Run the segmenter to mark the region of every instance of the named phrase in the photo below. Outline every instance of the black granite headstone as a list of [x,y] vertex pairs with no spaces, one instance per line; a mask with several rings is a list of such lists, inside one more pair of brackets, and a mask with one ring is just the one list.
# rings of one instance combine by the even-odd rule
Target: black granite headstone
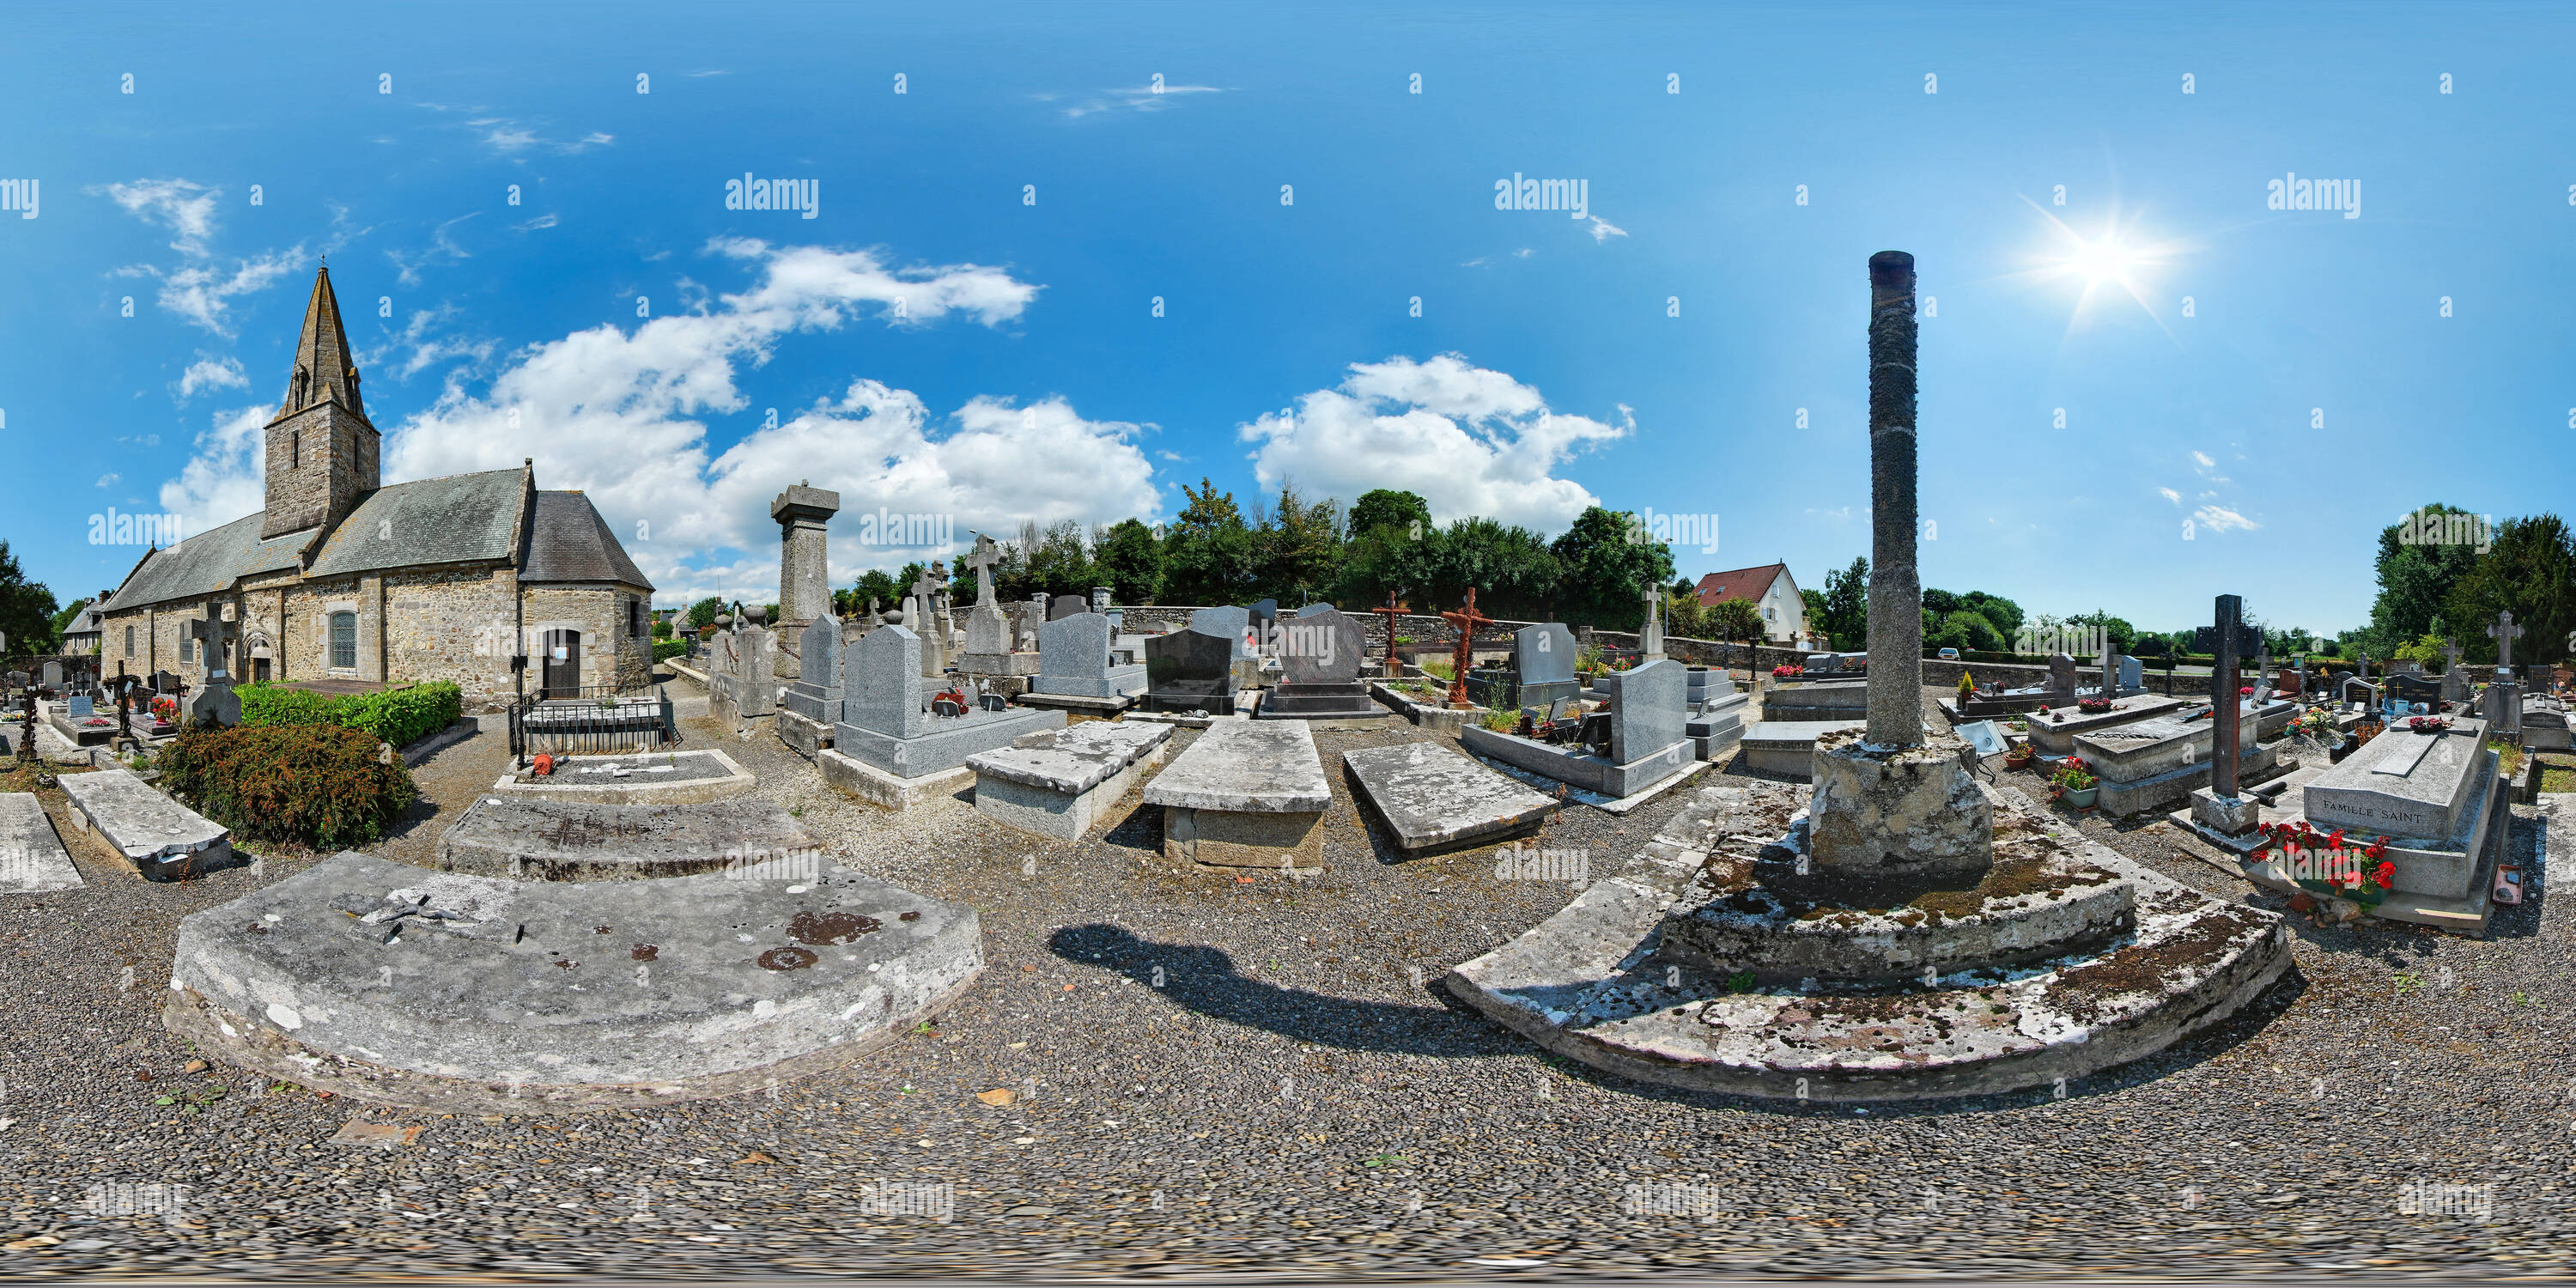
[[1145,651],[1148,685],[1144,706],[1153,711],[1180,711],[1203,710],[1215,716],[1234,712],[1235,681],[1232,661],[1236,643],[1224,636],[1188,629],[1146,638]]

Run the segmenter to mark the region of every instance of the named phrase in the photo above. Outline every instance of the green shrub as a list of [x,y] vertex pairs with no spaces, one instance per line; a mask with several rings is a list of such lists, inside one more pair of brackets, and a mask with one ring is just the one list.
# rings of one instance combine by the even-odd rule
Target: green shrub
[[414,781],[397,756],[390,765],[379,761],[379,737],[357,729],[323,723],[278,727],[192,728],[183,732],[159,757],[165,785],[180,799],[231,830],[240,841],[295,843],[330,851],[379,841],[419,795]]
[[655,640],[652,651],[653,659],[657,663],[685,655],[689,647],[689,640]]
[[358,730],[398,748],[452,725],[462,716],[462,691],[453,682],[433,682],[373,693],[331,696],[262,683],[239,687],[244,727],[338,726]]

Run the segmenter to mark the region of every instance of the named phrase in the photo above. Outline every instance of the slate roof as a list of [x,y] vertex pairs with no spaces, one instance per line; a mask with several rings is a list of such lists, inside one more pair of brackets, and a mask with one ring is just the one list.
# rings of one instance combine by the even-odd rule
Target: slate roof
[[652,589],[652,584],[631,560],[585,494],[577,491],[538,491],[528,536],[529,554],[520,578],[529,582],[616,582]]
[[231,588],[242,577],[296,567],[298,549],[310,536],[310,529],[264,541],[259,538],[264,513],[256,513],[181,541],[179,545],[148,555],[128,577],[104,610],[111,612],[177,600],[199,599]]
[[1729,598],[1740,598],[1758,602],[1774,583],[1787,570],[1784,562],[1769,565],[1707,574],[1697,583],[1696,592],[1700,605],[1710,607]]
[[318,578],[447,563],[512,560],[512,539],[519,515],[524,474],[517,468],[394,484],[369,493],[326,539],[306,574]]

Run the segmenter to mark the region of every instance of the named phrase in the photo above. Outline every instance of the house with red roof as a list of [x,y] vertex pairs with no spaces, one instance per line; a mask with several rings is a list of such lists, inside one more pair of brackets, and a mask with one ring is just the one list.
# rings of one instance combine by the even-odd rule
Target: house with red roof
[[1780,644],[1793,644],[1807,637],[1804,600],[1784,562],[1756,567],[1710,573],[1701,578],[1695,589],[1699,603],[1706,608],[1728,599],[1744,599],[1752,602],[1763,617],[1765,641]]

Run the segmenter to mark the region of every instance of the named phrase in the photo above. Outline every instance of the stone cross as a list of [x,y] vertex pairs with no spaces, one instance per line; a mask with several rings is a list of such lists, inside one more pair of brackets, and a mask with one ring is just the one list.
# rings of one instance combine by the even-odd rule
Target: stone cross
[[1395,590],[1389,590],[1385,605],[1369,610],[1372,614],[1381,616],[1386,630],[1385,672],[1388,678],[1400,677],[1401,667],[1396,643],[1398,618],[1410,612],[1409,606],[1399,603]]
[[2258,646],[2255,664],[2255,673],[2252,682],[2257,691],[2257,699],[2269,694],[2272,687],[2271,674],[2271,663],[2267,639]]
[[994,586],[991,569],[1000,562],[997,544],[988,536],[978,532],[972,554],[963,563],[976,569],[979,606],[994,603]]
[[1459,635],[1453,658],[1453,678],[1447,702],[1450,709],[1467,709],[1473,705],[1468,699],[1465,680],[1472,659],[1472,636],[1476,625],[1492,624],[1492,620],[1479,613],[1475,606],[1476,590],[1471,585],[1466,591],[1462,609],[1444,613],[1440,614],[1457,628]]
[[2443,642],[2443,646],[2441,650],[2445,660],[2445,671],[2446,675],[2457,668],[2460,649],[2457,644],[2456,640],[2446,638]]
[[2498,641],[2499,653],[2498,666],[2508,668],[2512,665],[2512,641],[2526,634],[2524,628],[2515,624],[2513,615],[2509,609],[2501,612],[2496,623],[2487,628],[2487,634]]
[[222,620],[220,602],[210,599],[206,605],[204,619],[188,621],[183,628],[187,636],[200,642],[200,660],[204,663],[209,684],[228,680],[227,661],[232,633],[231,624]]
[[1871,256],[1872,312],[1869,330],[1870,435],[1873,544],[1868,586],[1867,741],[1881,747],[1910,748],[1924,743],[1921,707],[1921,594],[1916,560],[1917,502],[1916,373],[1917,329],[1914,261],[1910,253],[1887,251]]
[[2240,762],[2239,731],[2241,720],[2238,671],[2241,622],[2241,596],[2221,595],[2216,597],[2214,613],[2214,661],[2212,673],[2212,796],[2231,802],[2240,796]]
[[935,631],[931,623],[938,610],[938,597],[941,581],[934,573],[935,565],[925,568],[910,591],[911,599],[906,615],[907,622],[921,641],[922,675],[926,678],[939,678],[945,674],[945,653],[942,633]]
[[1659,615],[1662,587],[1650,582],[1645,591],[1645,614],[1640,633],[1640,662],[1649,662],[1661,659],[1665,656],[1663,634]]

